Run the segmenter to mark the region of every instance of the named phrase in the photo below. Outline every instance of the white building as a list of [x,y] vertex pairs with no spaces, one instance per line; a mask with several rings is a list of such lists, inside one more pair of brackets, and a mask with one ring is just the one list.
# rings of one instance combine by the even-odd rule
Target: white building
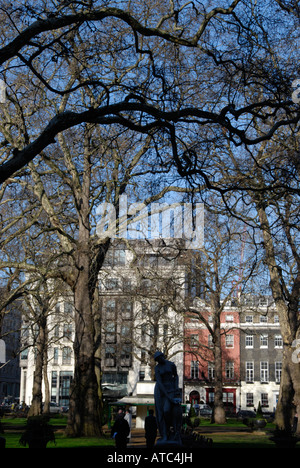
[[[124,396],[135,396],[138,391],[138,382],[142,382],[146,379],[147,368],[154,368],[153,354],[158,349],[162,350],[177,366],[180,387],[183,380],[183,315],[185,311],[186,285],[187,271],[186,251],[182,249],[182,241],[174,240],[167,245],[161,240],[151,241],[135,241],[131,244],[124,241],[117,243],[109,250],[99,277],[99,303],[102,310],[102,360],[101,365],[103,373],[102,386],[104,399],[109,402],[115,401]],[[70,300],[59,299],[48,317],[49,338],[47,372],[51,401],[61,405],[68,405],[69,390],[74,368],[73,349],[72,345],[74,336],[73,309]],[[35,358],[34,340],[31,323],[23,323],[23,344],[28,345],[21,354],[20,362],[21,370],[21,379],[20,400],[31,405]]]
[[257,409],[260,402],[263,411],[272,413],[276,410],[279,395],[282,365],[283,343],[278,316],[272,299],[271,302],[264,305],[260,304],[257,309],[249,308],[241,314],[240,324],[241,332],[240,348],[241,360],[241,409]]
[[[69,399],[69,390],[73,375],[74,363],[73,350],[74,324],[73,307],[70,298],[58,300],[49,312],[47,325],[49,334],[48,345],[47,376],[51,401],[60,405],[68,405]],[[22,350],[20,354],[21,379],[20,386],[20,401],[27,405],[31,405],[32,396],[33,382],[35,367],[35,328],[30,321],[23,320],[22,333]],[[45,395],[45,377],[43,383],[43,395]]]

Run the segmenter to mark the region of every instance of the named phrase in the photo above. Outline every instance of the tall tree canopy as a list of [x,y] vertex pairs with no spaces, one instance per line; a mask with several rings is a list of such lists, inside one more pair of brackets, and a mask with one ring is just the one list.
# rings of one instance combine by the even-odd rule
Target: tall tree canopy
[[[239,197],[258,209],[270,208],[273,202],[262,206],[261,201],[267,194],[276,195],[277,201],[287,192],[292,198],[299,194],[298,180],[290,185],[290,176],[299,174],[298,151],[284,154],[284,159],[277,150],[261,153],[258,149],[271,141],[269,149],[280,140],[296,139],[299,131],[299,104],[294,97],[299,43],[299,4],[294,0],[174,1],[87,1],[4,0],[0,7],[1,34],[0,63],[1,86],[7,89],[0,105],[0,198],[11,211],[12,203],[9,198],[15,189],[21,208],[31,217],[19,213],[13,224],[15,231],[33,233],[40,238],[50,233],[52,251],[70,261],[59,272],[74,290],[77,337],[75,341],[78,385],[72,408],[70,428],[74,434],[93,434],[99,422],[99,407],[94,405],[97,383],[94,373],[95,362],[93,294],[97,275],[109,244],[91,237],[96,199],[109,200],[116,204],[124,189],[133,190],[131,180],[138,187],[138,175],[161,173],[159,188],[167,189],[176,174],[179,189],[188,183],[194,189],[206,187],[219,193],[235,215],[241,215]],[[1,225],[2,244],[8,253],[6,230],[14,238],[8,223]],[[261,223],[264,234],[269,233],[265,223]],[[22,192],[29,198],[23,204]],[[23,266],[17,260],[14,269]],[[159,189],[148,194],[159,195]]]
[[[295,1],[270,0],[262,2],[240,0],[211,2],[192,2],[170,1],[159,2],[101,1],[3,1],[1,9],[1,38],[3,46],[0,50],[1,76],[7,87],[7,98],[2,107],[0,182],[4,181],[54,142],[60,132],[84,122],[106,125],[118,124],[143,133],[153,132],[153,139],[164,139],[165,147],[162,157],[167,164],[172,160],[181,175],[200,175],[210,186],[214,179],[210,177],[210,147],[213,142],[231,141],[234,146],[251,145],[270,138],[281,126],[297,126],[299,119],[299,106],[292,98],[292,85],[297,76],[297,46],[299,42],[299,7]],[[87,97],[92,90],[97,96],[91,106],[89,98],[85,103],[79,98],[84,93]],[[60,105],[69,95],[68,105],[62,109]]]

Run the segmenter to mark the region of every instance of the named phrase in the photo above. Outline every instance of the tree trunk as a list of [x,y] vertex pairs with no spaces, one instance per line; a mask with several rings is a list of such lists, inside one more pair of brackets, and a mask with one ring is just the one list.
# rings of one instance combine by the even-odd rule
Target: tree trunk
[[32,395],[32,400],[30,408],[27,416],[36,416],[42,414],[42,384],[43,372],[44,350],[46,345],[45,340],[45,324],[39,323],[39,329],[38,336],[36,344],[36,358],[34,376]]
[[70,399],[69,419],[67,429],[67,434],[71,436],[101,436],[100,404],[96,374],[95,370],[94,339],[94,323],[92,311],[92,303],[88,288],[89,280],[89,255],[85,252],[81,251],[78,276],[74,293],[75,317],[75,330],[74,353],[75,362],[74,375],[74,380],[72,384]]
[[100,307],[98,288],[95,288],[94,298],[93,303],[93,316],[95,331],[94,341],[95,343],[95,349],[94,353],[95,361],[95,373],[97,382],[99,405],[100,403],[100,417],[102,417],[103,411],[102,386],[101,388],[102,379],[101,358],[101,331],[102,315],[102,311]]
[[290,374],[288,358],[289,353],[286,344],[285,346],[283,354],[282,369],[280,387],[280,391],[276,411],[275,418],[275,422],[279,429],[291,430],[293,398],[294,391],[293,390],[293,385]]
[[49,381],[47,371],[48,371],[47,362],[48,361],[44,360],[44,366],[43,370],[44,382],[45,392],[44,401],[44,405],[43,412],[46,413],[50,411],[50,392]]
[[85,146],[87,152],[84,159],[84,166],[81,195],[78,201],[78,215],[79,223],[78,240],[75,255],[76,276],[73,289],[74,296],[75,322],[74,359],[75,359],[74,378],[72,385],[70,399],[69,418],[66,430],[67,434],[74,437],[87,436],[100,436],[102,432],[101,423],[101,408],[96,370],[95,352],[96,348],[95,339],[95,326],[93,310],[93,302],[96,283],[96,279],[92,277],[91,266],[90,222],[89,217],[90,212],[89,201],[91,176],[88,149],[88,145]]
[[257,203],[257,209],[259,216],[261,229],[263,234],[266,257],[266,262],[268,266],[270,275],[270,285],[278,314],[280,323],[281,333],[284,345],[279,399],[276,410],[276,424],[281,429],[290,430],[292,423],[292,417],[295,410],[300,404],[300,367],[299,360],[294,357],[293,341],[298,337],[299,319],[298,305],[299,283],[299,272],[297,278],[295,278],[291,294],[288,292],[281,273],[281,268],[277,265],[274,245],[267,216],[262,204]]
[[220,320],[219,315],[220,314],[216,313],[214,328],[214,351],[215,373],[215,381],[214,404],[212,422],[220,424],[225,424],[226,420],[224,407],[223,400],[223,389],[222,366],[222,349],[221,345],[220,324]]
[[[279,429],[291,430],[293,425],[293,419],[296,412],[299,416],[300,404],[300,366],[299,362],[296,362],[293,356],[294,350],[291,345],[285,345],[283,356],[283,361],[280,392],[276,412],[275,422]],[[298,423],[296,432],[300,434],[300,426]]]

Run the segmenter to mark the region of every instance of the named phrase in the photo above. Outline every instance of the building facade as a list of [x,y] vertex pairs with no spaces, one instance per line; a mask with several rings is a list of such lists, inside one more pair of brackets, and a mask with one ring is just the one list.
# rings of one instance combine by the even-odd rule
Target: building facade
[[[186,332],[184,365],[184,389],[185,401],[194,404],[206,403],[212,406],[214,401],[215,365],[213,340],[209,328],[213,326],[213,318],[210,309],[202,305],[201,315],[207,324],[198,318],[194,318],[188,317],[185,324]],[[220,336],[222,360],[223,402],[228,413],[235,413],[240,401],[240,342],[239,313],[232,308],[227,308],[220,314]]]
[[153,357],[157,349],[163,351],[167,358],[172,359],[176,364],[179,376],[179,383],[182,388],[183,366],[183,319],[185,310],[186,284],[186,276],[188,269],[186,252],[179,241],[168,242],[158,240],[150,242],[140,241],[125,245],[122,241],[109,251],[100,274],[100,301],[103,319],[102,342],[102,368],[103,374],[102,383],[104,396],[110,401],[126,395],[136,395],[138,382],[144,381],[148,371],[153,379],[155,363]]
[[[252,298],[243,299],[240,303],[233,299],[232,305],[226,307],[220,316],[221,328],[221,334],[223,397],[225,408],[228,414],[247,409],[256,410],[260,404],[264,412],[273,413],[277,405],[281,375],[283,346],[278,317],[276,313],[276,309],[271,298]],[[214,363],[212,337],[208,329],[210,321],[210,311],[203,306],[201,313],[208,322],[208,327],[197,320],[190,319],[185,322],[186,332],[184,379],[185,401],[192,403],[205,403],[212,406],[214,399]]]
[[241,358],[241,407],[244,409],[257,409],[259,401],[263,410],[271,413],[275,411],[277,404],[279,393],[282,365],[282,358],[283,344],[278,317],[275,307],[266,299],[265,305],[261,306],[257,309],[250,308],[241,314],[241,346],[240,350]]
[[[46,371],[47,369],[47,383],[44,375],[43,382],[43,395],[45,396],[46,385],[49,390],[50,401],[61,406],[68,406],[69,402],[69,392],[74,373],[73,371],[74,367],[73,342],[74,338],[74,312],[71,298],[67,296],[63,298],[58,298],[53,307],[53,309],[49,310],[47,321],[48,335],[47,360]],[[32,394],[35,365],[36,350],[35,346],[36,330],[30,321],[27,317],[22,324],[21,341],[20,366],[21,371],[20,388],[20,401],[30,406],[32,398]]]
[[2,326],[2,334],[0,337],[0,403],[11,402],[18,401],[20,390],[20,371],[18,355],[20,347],[20,332],[21,320],[20,303],[18,300],[15,304],[8,307],[4,315]]
[[[184,302],[187,294],[186,287],[187,261],[184,249],[180,240],[167,242],[158,240],[149,242],[135,240],[134,243],[115,242],[109,250],[99,276],[99,304],[101,320],[101,348],[102,390],[105,401],[112,402],[126,395],[136,395],[138,382],[144,381],[147,373],[153,374],[155,364],[153,357],[157,349],[162,350],[177,366],[180,386],[182,387],[183,369],[183,330]],[[74,366],[73,350],[74,330],[74,314],[71,299],[60,298],[49,313],[48,320],[49,337],[47,367],[47,377],[51,402],[64,406],[69,404],[69,391],[73,376]],[[20,400],[31,405],[35,360],[34,336],[30,322],[23,322],[22,341],[23,350],[20,356],[21,379]]]
[[[109,404],[126,396],[131,398],[137,395],[139,383],[148,380],[149,376],[153,380],[155,363],[153,357],[156,350],[160,350],[176,364],[184,402],[214,404],[215,368],[212,337],[210,331],[213,321],[212,313],[203,300],[198,301],[197,306],[204,320],[190,314],[193,297],[200,294],[194,280],[191,266],[193,259],[192,251],[187,251],[181,240],[164,241],[157,238],[155,241],[115,241],[109,250],[99,276],[99,316],[101,320],[101,361],[103,398]],[[263,302],[247,298],[242,301],[233,300],[220,314],[220,330],[222,362],[223,399],[228,415],[242,409],[256,409],[260,403],[265,411],[273,412],[276,408],[281,374],[282,341],[278,319],[273,303],[267,298]],[[69,392],[74,370],[73,348],[74,330],[74,316],[71,298],[60,298],[53,307],[48,320],[49,336],[47,370],[47,380],[51,401],[67,407],[69,400]],[[31,401],[35,363],[35,350],[31,324],[23,323],[22,332],[23,350],[20,357],[21,377],[20,400],[30,405]]]

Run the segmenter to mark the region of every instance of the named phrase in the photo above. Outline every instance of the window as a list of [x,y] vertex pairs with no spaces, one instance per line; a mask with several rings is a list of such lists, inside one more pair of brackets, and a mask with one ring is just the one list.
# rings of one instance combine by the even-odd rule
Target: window
[[260,348],[268,348],[268,336],[267,334],[264,334],[260,335]]
[[63,336],[66,338],[71,339],[72,335],[72,325],[67,323],[64,324],[63,332]]
[[268,398],[268,394],[266,393],[261,393],[261,404],[264,408],[265,407],[269,406]]
[[131,340],[131,326],[130,328],[129,324],[123,323],[121,326],[121,337],[123,341],[126,341]]
[[72,351],[70,347],[64,347],[62,350],[62,364],[71,364]]
[[107,253],[104,261],[104,265],[108,265],[113,267],[116,266],[124,266],[125,264],[125,250],[123,249],[109,249]]
[[142,350],[141,353],[141,362],[142,364],[146,364],[147,363],[146,356],[146,351]]
[[123,280],[123,287],[124,291],[129,291],[133,289],[131,288],[133,288],[131,279],[125,278]]
[[196,334],[194,334],[189,336],[189,343],[190,347],[198,347],[199,345],[199,336]]
[[103,374],[102,381],[104,383],[112,384],[125,385],[127,384],[127,374],[125,373],[108,372],[104,372]]
[[27,348],[21,352],[21,360],[27,360],[28,358],[28,348]]
[[59,330],[60,328],[58,324],[56,324],[54,328],[54,336],[55,338],[59,337],[60,330],[59,332]]
[[193,379],[197,379],[199,376],[199,362],[197,361],[191,361],[191,378]]
[[246,315],[245,318],[245,322],[248,323],[253,323],[253,315]]
[[282,362],[275,362],[275,381],[276,383],[280,383],[281,378],[282,366]]
[[147,324],[142,324],[141,327],[141,343],[145,343],[147,340]]
[[105,349],[105,365],[108,367],[114,367],[116,363],[116,352],[115,347],[111,345],[107,345]]
[[274,347],[277,348],[281,348],[283,347],[283,343],[282,336],[280,335],[275,335],[274,338]]
[[52,371],[51,376],[51,401],[52,401],[56,402],[57,390],[57,386],[58,378],[57,371]]
[[73,372],[69,371],[62,371],[61,373],[60,371],[59,382],[59,390],[60,394],[59,403],[61,405],[68,405],[70,397],[69,398],[70,393],[70,389],[73,378]]
[[132,318],[132,311],[133,307],[131,302],[126,302],[122,304],[121,303],[121,308],[122,318],[125,320],[131,320]]
[[67,314],[71,315],[73,311],[73,307],[71,303],[67,302],[65,302],[64,305],[64,313]]
[[225,339],[226,347],[227,348],[233,348],[234,346],[234,335],[230,334],[228,336],[227,334]]
[[253,335],[247,334],[245,338],[245,347],[248,348],[253,348]]
[[274,315],[274,323],[279,323],[279,316],[278,315]]
[[168,324],[164,324],[163,327],[163,337],[164,343],[166,343],[168,338]]
[[231,392],[223,392],[222,399],[224,404],[227,405],[233,405],[234,403],[234,394]]
[[149,266],[156,267],[158,266],[158,261],[159,257],[156,255],[151,255],[153,254],[149,255],[148,256],[146,262]]
[[246,393],[246,406],[249,407],[254,406],[254,397],[253,393]]
[[210,333],[208,336],[208,347],[212,348],[213,346],[213,341],[212,336]]
[[106,314],[107,318],[113,319],[113,320],[115,319],[116,311],[116,301],[113,299],[111,299],[107,301],[106,306]]
[[53,349],[53,362],[54,364],[58,364],[58,359],[59,351],[57,347]]
[[121,354],[121,365],[126,367],[131,365],[131,360],[132,350],[131,345],[125,345],[122,347]]
[[267,361],[262,361],[260,364],[260,379],[261,383],[265,383],[269,382],[269,366]]
[[225,318],[226,322],[233,322],[233,315],[226,315],[226,320]]
[[233,379],[234,377],[234,362],[230,361],[227,361],[225,364],[225,374],[227,379]]
[[214,365],[212,364],[208,364],[208,378],[209,380],[213,380],[215,376],[215,372]]
[[260,318],[260,323],[267,323],[268,321],[268,317],[265,315],[261,315]]
[[252,383],[254,380],[254,363],[252,362],[246,362],[246,382],[248,382]]
[[110,322],[106,324],[106,331],[105,329],[106,341],[108,343],[115,343],[116,341],[116,327],[114,322]]
[[118,279],[116,278],[110,278],[105,280],[105,288],[108,290],[114,290],[118,289],[119,285]]

